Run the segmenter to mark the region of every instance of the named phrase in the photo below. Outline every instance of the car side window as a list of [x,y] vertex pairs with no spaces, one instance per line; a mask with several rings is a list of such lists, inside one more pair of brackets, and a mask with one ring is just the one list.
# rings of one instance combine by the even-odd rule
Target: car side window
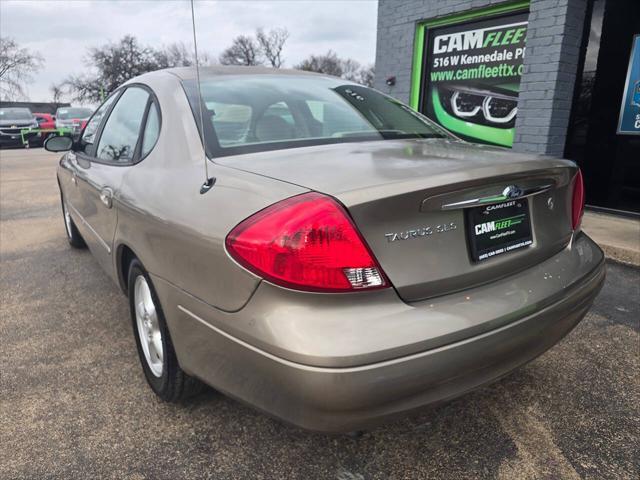
[[152,102],[150,105],[143,134],[141,153],[142,157],[146,156],[154,146],[158,138],[160,130],[160,117],[155,102]]
[[93,155],[95,138],[102,120],[112,104],[118,96],[119,92],[115,92],[98,108],[87,124],[82,134],[81,141],[81,148],[82,152],[88,155]]
[[112,163],[128,163],[132,161],[140,133],[140,129],[150,94],[146,90],[136,87],[129,87],[121,96],[111,112],[101,133],[95,155],[98,159]]

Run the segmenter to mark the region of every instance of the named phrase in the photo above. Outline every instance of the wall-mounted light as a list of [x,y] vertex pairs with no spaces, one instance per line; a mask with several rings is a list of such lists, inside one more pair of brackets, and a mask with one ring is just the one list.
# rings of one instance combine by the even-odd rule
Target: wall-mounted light
[[395,76],[391,76],[386,79],[386,85],[392,87],[390,86],[394,86],[396,83],[396,78]]

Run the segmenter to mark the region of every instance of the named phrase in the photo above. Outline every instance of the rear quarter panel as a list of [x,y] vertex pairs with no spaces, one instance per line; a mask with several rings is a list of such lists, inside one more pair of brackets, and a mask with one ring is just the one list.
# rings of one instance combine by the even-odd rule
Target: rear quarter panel
[[199,190],[205,179],[204,153],[192,113],[178,79],[170,74],[150,78],[146,83],[156,94],[160,103],[162,119],[161,134],[152,152],[138,164],[128,168],[121,185],[114,196],[119,211],[115,243],[114,268],[118,270],[123,248],[130,248],[149,272],[193,296],[223,311],[235,311],[243,307],[261,280],[235,263],[226,253],[224,242],[227,233],[238,223],[255,212],[284,198],[306,191],[302,188],[249,173],[241,172],[209,162],[209,174],[217,179],[214,186],[208,193],[200,194]]

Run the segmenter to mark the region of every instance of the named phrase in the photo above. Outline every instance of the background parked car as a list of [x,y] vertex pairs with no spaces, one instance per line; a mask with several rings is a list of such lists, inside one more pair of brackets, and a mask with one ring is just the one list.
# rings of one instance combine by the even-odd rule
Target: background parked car
[[0,109],[0,146],[31,146],[41,142],[41,136],[39,130],[39,125],[36,119],[32,113],[28,108],[13,107],[9,108],[4,108]]
[[55,123],[55,117],[48,113],[40,113],[36,112],[34,115],[38,123],[41,130],[52,130],[56,128]]
[[73,107],[64,107],[62,108],[58,108],[55,115],[55,122],[56,128],[61,128],[70,129],[72,134],[80,132],[93,112],[93,110],[89,108]]
[[42,142],[51,135],[55,135],[56,126],[55,121],[55,117],[51,114],[42,112],[42,113],[35,112],[34,115],[38,123],[40,129],[41,137]]

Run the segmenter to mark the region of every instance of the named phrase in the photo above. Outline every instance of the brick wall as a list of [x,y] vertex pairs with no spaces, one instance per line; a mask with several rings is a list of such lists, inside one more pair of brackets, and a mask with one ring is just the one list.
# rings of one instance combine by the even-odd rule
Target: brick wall
[[[514,150],[555,155],[562,155],[564,147],[579,56],[586,5],[586,0],[531,0],[524,71],[521,81]],[[417,22],[471,10],[505,3],[504,1],[482,0],[379,0],[378,19],[375,87],[405,102],[409,102],[414,36]],[[384,81],[391,76],[396,76],[396,86],[388,87]]]
[[527,38],[527,47],[524,63],[524,74],[521,81],[514,145],[515,150],[541,153],[553,155],[563,155],[578,63],[586,8],[586,2],[582,0],[535,0],[531,2]]

